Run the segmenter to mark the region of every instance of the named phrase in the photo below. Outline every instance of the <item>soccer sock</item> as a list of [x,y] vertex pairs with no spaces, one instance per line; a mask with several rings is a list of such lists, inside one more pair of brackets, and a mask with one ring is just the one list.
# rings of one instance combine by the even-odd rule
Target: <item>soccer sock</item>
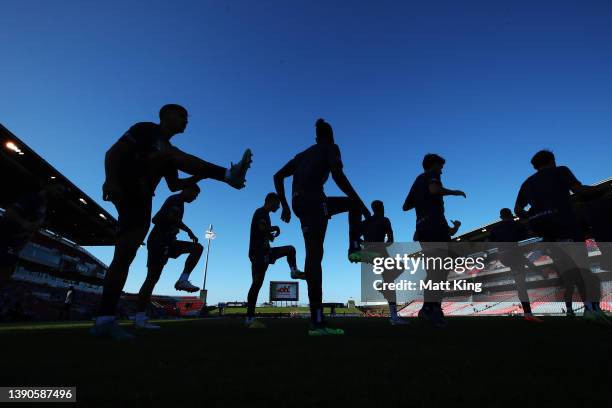
[[571,313],[573,310],[573,306],[572,302],[568,302],[564,303],[566,304],[566,311],[567,313]]
[[592,309],[597,312],[601,311],[600,307],[600,303],[598,302],[592,302]]
[[141,322],[147,319],[146,313],[144,312],[137,312],[135,316],[135,321],[140,322]]
[[249,324],[253,322],[254,321],[254,317],[250,316],[247,316],[246,321],[247,324]]
[[190,275],[187,273],[182,273],[179,278],[178,280],[179,282],[182,281],[187,281]]
[[96,319],[95,324],[97,325],[101,325],[109,323],[115,321],[115,316],[98,316]]
[[588,303],[584,303],[584,307],[585,311],[593,311],[593,307],[592,304],[587,302]]
[[397,309],[396,303],[389,303],[390,318],[392,319],[396,319],[398,318]]
[[322,310],[321,308],[317,308],[316,311],[316,324],[318,325],[322,325],[323,321]]
[[530,315],[532,314],[531,305],[530,307],[530,302],[521,302],[522,307],[525,315]]

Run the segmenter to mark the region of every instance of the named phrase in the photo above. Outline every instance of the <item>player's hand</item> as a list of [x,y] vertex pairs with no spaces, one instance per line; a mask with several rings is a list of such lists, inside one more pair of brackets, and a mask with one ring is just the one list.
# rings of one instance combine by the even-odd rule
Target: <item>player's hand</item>
[[281,231],[279,227],[277,226],[272,226],[271,228],[271,232],[272,234],[275,238],[279,236]]
[[461,226],[461,222],[458,220],[451,220],[451,224],[452,223],[454,228],[457,229]]
[[197,244],[199,240],[198,240],[197,236],[194,236],[196,235],[192,233],[188,233],[189,237],[193,242]]
[[454,190],[453,193],[453,195],[458,196],[464,196],[462,197],[467,198],[465,192],[464,192],[460,190]]
[[123,193],[118,183],[107,181],[104,182],[102,189],[103,191],[103,201],[110,201],[116,203],[122,200]]
[[291,211],[289,207],[288,206],[284,206],[282,210],[281,217],[280,217],[283,222],[288,223],[290,222],[291,216]]

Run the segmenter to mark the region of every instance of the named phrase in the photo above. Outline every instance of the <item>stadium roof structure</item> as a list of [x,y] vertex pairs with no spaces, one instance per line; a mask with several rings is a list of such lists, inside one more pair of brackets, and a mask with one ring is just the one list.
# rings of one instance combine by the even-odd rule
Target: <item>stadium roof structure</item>
[[47,218],[44,228],[81,246],[92,246],[113,245],[115,235],[118,225],[117,220],[86,194],[5,127],[0,123],[0,186],[2,187],[0,197],[0,207],[5,208],[20,197],[30,191],[36,191],[47,182],[52,180],[67,188],[66,198],[60,202],[50,203],[50,213]]

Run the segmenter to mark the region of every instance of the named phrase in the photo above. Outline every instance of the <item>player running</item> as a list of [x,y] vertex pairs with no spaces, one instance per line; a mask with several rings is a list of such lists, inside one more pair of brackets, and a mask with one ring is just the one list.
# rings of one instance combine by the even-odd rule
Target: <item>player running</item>
[[[379,200],[374,200],[371,205],[373,215],[362,222],[362,229],[364,241],[368,244],[366,249],[372,248],[376,250],[378,257],[389,258],[387,247],[394,243],[394,236],[392,226],[389,218],[385,216],[384,203]],[[389,304],[390,320],[390,325],[410,325],[409,321],[400,317],[397,312],[397,307],[396,294],[395,290],[383,290],[383,295]],[[394,281],[404,272],[400,269],[385,269],[381,276],[384,283],[389,283]]]
[[[312,326],[308,334],[314,336],[337,335],[344,334],[343,330],[328,327],[323,320],[322,297],[322,270],[321,263],[323,258],[324,244],[328,221],[333,216],[348,211],[349,227],[349,244],[348,253],[350,261],[360,261],[360,231],[362,216],[369,217],[370,212],[353,188],[342,169],[343,166],[339,147],[335,144],[331,125],[319,118],[316,123],[316,144],[298,154],[274,175],[274,182],[282,207],[281,219],[285,222],[290,222],[291,210],[286,199],[284,185],[284,178],[292,177],[292,204],[293,210],[300,221],[306,249],[305,271],[308,287]],[[334,181],[346,196],[342,197],[327,197],[324,192],[324,185],[331,174]]]
[[67,190],[56,182],[48,182],[39,191],[26,193],[11,205],[7,206],[5,213],[0,219],[0,289],[12,278],[19,254],[34,235],[43,225],[47,217],[50,201],[60,201]]
[[[237,189],[243,188],[245,184],[245,175],[252,162],[250,150],[246,150],[240,162],[227,169],[207,162],[199,158],[184,152],[173,146],[170,141],[173,136],[184,132],[188,122],[188,114],[186,109],[180,105],[170,104],[162,107],[159,113],[160,123],[138,123],[133,126],[107,151],[105,158],[106,179],[103,188],[103,199],[114,203],[118,213],[119,229],[117,234],[113,259],[106,274],[101,304],[95,324],[91,331],[91,335],[112,337],[119,340],[133,337],[118,326],[115,320],[116,309],[132,262],[140,244],[144,241],[150,225],[152,197],[161,178],[165,178],[168,187],[172,192],[179,191],[203,179],[209,178],[224,182]],[[179,170],[193,176],[180,180],[178,174]]]
[[[138,297],[138,307],[134,322],[135,327],[139,329],[159,329],[160,327],[149,322],[146,313],[146,309],[150,302],[152,293],[169,258],[175,259],[184,254],[188,254],[182,273],[174,285],[174,289],[191,293],[196,292],[200,289],[189,282],[189,276],[197,264],[203,252],[203,246],[198,243],[198,239],[189,227],[183,223],[184,209],[184,204],[193,202],[199,195],[200,189],[196,184],[192,184],[178,194],[169,196],[152,220],[154,226],[147,240],[148,257],[147,266],[147,276],[140,290]],[[187,233],[192,242],[177,240],[177,235],[181,230]]]
[[296,259],[296,250],[292,245],[276,247],[270,247],[270,242],[280,235],[280,227],[271,225],[270,212],[276,212],[280,206],[280,199],[276,193],[269,193],[265,199],[264,205],[255,211],[252,219],[250,233],[249,254],[249,258],[251,262],[252,284],[248,293],[246,326],[252,329],[265,328],[265,325],[260,321],[255,319],[255,310],[258,294],[263,284],[268,267],[279,259],[285,257],[290,268],[290,274],[292,279],[305,279],[305,274],[297,268]]
[[[585,238],[578,225],[578,220],[573,210],[570,198],[570,191],[578,194],[597,194],[607,186],[592,187],[581,184],[567,166],[557,166],[554,154],[547,150],[541,150],[534,155],[531,161],[536,173],[531,176],[522,184],[516,200],[515,213],[522,218],[528,218],[531,229],[546,242],[584,242]],[[585,244],[584,249],[575,254],[576,262],[559,247],[552,247],[555,264],[559,265],[569,298],[566,297],[567,314],[573,315],[571,296],[574,284],[578,287],[584,304],[584,318],[593,322],[607,324],[607,319],[599,307],[601,292],[599,279],[588,269],[588,257]],[[526,206],[530,206],[529,212],[525,211]]]
[[[421,243],[425,257],[449,256],[448,245],[442,247],[439,243],[450,242],[452,234],[457,233],[460,223],[454,223],[453,228],[449,227],[444,212],[444,196],[467,196],[463,191],[446,189],[441,183],[441,174],[446,160],[437,154],[426,154],[422,163],[424,172],[416,178],[406,198],[402,207],[405,212],[415,208],[416,214],[416,230],[415,235]],[[425,290],[423,306],[418,315],[420,319],[430,322],[434,327],[444,327],[446,324],[441,306],[442,295],[439,291]],[[427,271],[427,279],[436,282],[445,281],[449,271],[432,269]],[[425,243],[438,243],[429,245]]]
[[500,212],[501,221],[491,228],[490,241],[504,243],[499,249],[499,259],[503,265],[510,268],[514,279],[518,294],[523,310],[524,321],[539,323],[544,322],[532,314],[531,306],[527,290],[525,278],[526,273],[525,268],[529,268],[532,264],[523,255],[517,243],[530,237],[528,232],[524,225],[520,222],[515,220],[512,211],[508,208],[502,208]]

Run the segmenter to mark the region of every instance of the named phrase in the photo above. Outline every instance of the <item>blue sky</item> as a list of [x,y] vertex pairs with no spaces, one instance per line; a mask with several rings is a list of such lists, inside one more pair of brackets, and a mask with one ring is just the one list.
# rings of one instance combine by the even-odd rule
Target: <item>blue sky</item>
[[[249,147],[254,151],[254,164],[245,190],[237,191],[219,183],[203,182],[200,199],[187,207],[185,221],[200,237],[211,222],[219,233],[211,248],[208,285],[210,301],[245,300],[250,281],[250,267],[247,256],[250,219],[266,193],[273,190],[272,175],[290,158],[314,142],[314,121],[320,116],[332,123],[349,178],[365,202],[383,199],[398,241],[410,241],[414,230],[414,214],[401,212],[401,205],[426,153],[436,152],[448,159],[443,180],[448,187],[464,189],[469,199],[447,198],[447,218],[462,220],[464,232],[495,219],[500,207],[511,206],[522,180],[532,173],[528,160],[537,149],[549,148],[587,184],[611,176],[612,92],[612,3],[605,1],[363,1],[151,1],[61,2],[4,0],[1,9],[0,121],[100,203],[104,153],[129,126],[138,121],[155,121],[160,105],[180,102],[191,112],[188,130],[174,139],[176,146],[219,164],[227,165]],[[343,215],[329,223],[324,264],[324,300],[339,301],[359,297],[359,268],[346,261],[347,221]],[[303,243],[296,218],[287,226],[274,214],[271,219],[283,229],[276,245],[293,244],[298,249],[298,263],[303,264]],[[125,290],[137,291],[145,276],[146,249],[142,248],[132,267]],[[155,293],[173,294],[173,283],[183,267],[182,260],[169,262]],[[281,261],[268,270],[268,279],[287,280],[288,268]],[[108,263],[112,256],[111,248],[92,248],[92,252]],[[169,193],[162,184],[153,203],[157,209]],[[194,273],[194,282],[201,285],[203,260]],[[331,180],[326,189],[329,196],[339,192]],[[267,300],[267,282],[258,300]],[[306,288],[302,283],[301,296],[305,303]],[[101,202],[114,215],[113,205]]]

